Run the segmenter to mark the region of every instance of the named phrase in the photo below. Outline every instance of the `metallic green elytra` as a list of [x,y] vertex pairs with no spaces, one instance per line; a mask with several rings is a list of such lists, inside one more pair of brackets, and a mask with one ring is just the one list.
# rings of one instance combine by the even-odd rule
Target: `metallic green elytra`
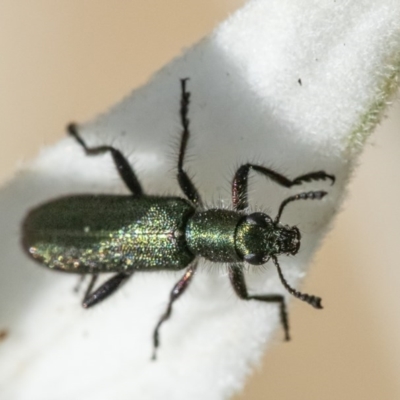
[[194,258],[185,245],[184,231],[188,219],[194,212],[193,206],[186,200],[181,198],[144,196],[139,199],[131,196],[91,195],[82,195],[61,198],[42,205],[31,211],[24,224],[24,244],[33,258],[53,269],[82,274],[100,272],[123,272],[139,270],[157,270],[166,269],[177,270],[186,267]]
[[[288,292],[316,308],[322,308],[320,298],[297,291],[288,284],[284,277],[277,258],[281,254],[295,255],[299,250],[301,238],[298,228],[282,225],[279,220],[286,205],[297,200],[322,199],[327,193],[323,191],[302,192],[289,197],[282,202],[275,219],[261,212],[248,213],[248,176],[250,171],[254,171],[287,188],[311,181],[330,179],[333,185],[335,177],[322,171],[307,173],[292,180],[266,167],[247,163],[238,168],[232,182],[232,210],[216,208],[204,209],[199,193],[183,168],[183,163],[189,136],[188,110],[190,94],[186,89],[187,78],[181,81],[181,97],[180,112],[182,132],[177,171],[178,183],[187,199],[176,197],[148,196],[144,194],[140,182],[127,160],[119,150],[111,146],[88,147],[80,135],[76,124],[70,124],[67,129],[88,155],[110,153],[120,176],[132,194],[128,196],[106,195],[81,195],[69,196],[50,201],[31,210],[23,221],[22,234],[23,247],[30,257],[49,268],[82,275],[90,274],[92,278],[83,300],[82,306],[88,308],[100,302],[116,291],[118,287],[137,271],[186,270],[183,276],[172,289],[166,310],[159,320],[153,334],[154,360],[159,343],[159,330],[163,322],[170,317],[173,303],[183,294],[194,276],[199,258],[229,265],[229,278],[236,294],[242,299],[277,303],[286,340],[289,340],[289,328],[285,300],[282,294],[249,295],[243,275],[243,264],[259,265],[267,263],[270,258],[276,267],[282,284]],[[94,291],[94,285],[99,273],[115,271],[115,275]]]

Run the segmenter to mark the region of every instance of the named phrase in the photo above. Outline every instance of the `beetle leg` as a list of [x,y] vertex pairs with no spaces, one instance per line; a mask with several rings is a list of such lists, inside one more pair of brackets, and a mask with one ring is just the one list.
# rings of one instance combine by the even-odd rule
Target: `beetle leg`
[[262,174],[278,184],[287,188],[307,182],[318,180],[323,180],[330,179],[334,185],[335,180],[335,176],[328,174],[323,171],[312,172],[299,176],[292,180],[271,169],[269,169],[259,165],[251,164],[247,163],[239,167],[235,174],[232,184],[232,199],[235,210],[245,210],[248,206],[248,177],[250,169]]
[[159,346],[159,331],[162,324],[171,317],[173,303],[183,294],[189,285],[196,270],[197,266],[197,261],[186,270],[184,275],[175,285],[170,293],[170,297],[166,311],[163,313],[156,326],[153,335],[153,351],[152,360],[156,360],[156,353]]
[[[86,299],[91,296],[93,289],[94,286],[97,280],[99,275],[97,274],[92,274],[90,280],[90,281],[86,289],[82,302],[82,306],[85,307],[84,305],[83,305]],[[85,277],[85,275],[82,276]]]
[[82,274],[79,279],[76,285],[73,290],[74,290],[75,293],[78,293],[79,292],[84,281],[86,276],[86,274]]
[[254,300],[272,303],[278,303],[280,307],[280,318],[285,334],[285,340],[290,341],[288,318],[284,296],[279,294],[265,295],[249,295],[247,289],[242,269],[239,264],[235,264],[230,266],[229,271],[229,277],[234,290],[238,297],[244,300]]
[[118,289],[122,283],[124,283],[134,272],[123,272],[115,275],[105,282],[99,288],[94,291],[92,291],[95,283],[98,277],[98,274],[94,274],[89,285],[84,297],[82,304],[83,308],[89,308],[102,301],[108,297]]
[[185,195],[193,204],[197,206],[202,207],[202,203],[201,198],[195,186],[183,168],[183,163],[187,145],[189,138],[190,134],[189,127],[188,110],[190,101],[190,92],[186,92],[186,82],[188,78],[184,79],[181,79],[181,92],[180,113],[182,128],[182,133],[179,153],[178,164],[178,170],[177,177],[180,187]]
[[135,173],[127,160],[121,152],[113,147],[112,146],[104,145],[96,147],[88,147],[85,142],[79,134],[77,124],[71,122],[67,127],[68,133],[75,138],[78,142],[84,149],[87,155],[94,155],[103,154],[107,152],[111,153],[114,163],[121,178],[133,195],[139,197],[144,194],[140,183]]

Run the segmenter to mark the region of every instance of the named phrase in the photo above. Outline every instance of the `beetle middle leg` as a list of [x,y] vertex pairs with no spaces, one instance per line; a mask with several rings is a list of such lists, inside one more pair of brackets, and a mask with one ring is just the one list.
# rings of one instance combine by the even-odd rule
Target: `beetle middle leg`
[[159,346],[159,331],[161,326],[164,322],[170,318],[172,312],[172,308],[173,304],[185,291],[189,285],[196,271],[197,265],[197,261],[195,261],[186,271],[184,275],[175,285],[170,293],[170,297],[168,305],[166,311],[163,313],[156,326],[153,335],[153,351],[152,360],[156,360],[156,353]]
[[178,182],[183,192],[186,196],[193,204],[197,206],[202,207],[202,203],[201,198],[195,186],[183,168],[183,163],[187,145],[189,138],[190,134],[189,127],[188,110],[190,101],[190,92],[186,91],[186,83],[188,78],[184,79],[181,79],[181,92],[180,113],[182,128],[182,133],[179,153],[178,162],[178,171],[177,176]]
[[232,184],[232,199],[235,210],[241,211],[246,209],[248,206],[248,176],[251,169],[269,178],[273,181],[282,186],[287,188],[307,182],[317,180],[323,180],[330,179],[334,184],[336,176],[328,174],[323,171],[312,172],[299,176],[292,180],[277,172],[259,165],[247,163],[239,167],[236,172]]
[[121,178],[133,195],[139,197],[143,195],[143,191],[140,183],[135,173],[127,160],[123,154],[117,149],[113,147],[108,145],[104,145],[95,147],[88,147],[85,142],[79,134],[77,124],[71,122],[67,127],[68,133],[76,139],[79,144],[83,147],[87,155],[94,155],[103,154],[107,152],[111,153],[114,163]]
[[123,272],[115,275],[108,280],[104,283],[97,289],[93,292],[93,288],[98,277],[98,274],[93,274],[90,282],[81,305],[85,308],[89,308],[102,301],[108,297],[113,293],[120,287],[122,283],[126,282],[127,279],[132,276],[133,272]]
[[290,340],[288,318],[284,296],[279,294],[259,295],[249,295],[247,289],[242,269],[239,265],[235,264],[230,266],[229,271],[229,277],[234,290],[238,297],[244,300],[254,300],[272,303],[277,303],[280,308],[280,317],[281,323],[283,327],[285,335],[285,340],[288,341]]

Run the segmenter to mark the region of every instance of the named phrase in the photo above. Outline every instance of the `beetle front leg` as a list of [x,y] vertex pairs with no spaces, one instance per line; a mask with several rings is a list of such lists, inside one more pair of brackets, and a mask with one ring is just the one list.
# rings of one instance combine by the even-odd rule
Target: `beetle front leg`
[[115,275],[105,282],[99,288],[94,291],[92,291],[95,283],[98,277],[98,273],[93,275],[86,292],[84,298],[81,305],[85,308],[89,308],[102,301],[108,297],[113,293],[120,287],[122,283],[126,282],[127,279],[133,275],[133,272],[123,272]]
[[85,151],[87,155],[94,155],[103,154],[107,152],[111,153],[114,163],[121,178],[133,195],[139,197],[143,195],[143,191],[140,183],[128,161],[120,151],[111,146],[105,145],[100,146],[96,147],[88,147],[85,142],[79,134],[77,124],[71,122],[67,127],[68,133],[76,139],[78,143],[82,146]]
[[184,275],[175,285],[170,293],[170,297],[168,305],[166,311],[163,313],[156,326],[153,335],[153,344],[154,348],[153,351],[152,360],[156,360],[156,352],[159,345],[159,331],[161,326],[164,322],[170,318],[172,312],[172,308],[173,304],[185,291],[189,285],[192,279],[197,267],[197,261],[186,270]]
[[247,289],[242,269],[239,265],[235,264],[230,266],[229,273],[229,277],[234,290],[238,297],[244,300],[254,300],[272,303],[277,303],[280,307],[280,318],[285,334],[285,340],[288,341],[290,340],[288,319],[285,300],[283,296],[278,294],[274,295],[249,295]]
[[258,165],[247,163],[238,168],[235,174],[232,184],[232,198],[234,209],[240,211],[245,210],[248,206],[248,176],[251,169],[269,178],[273,181],[282,186],[287,188],[307,182],[318,180],[323,180],[330,179],[334,184],[336,176],[328,174],[323,171],[312,172],[299,176],[292,180],[271,169]]

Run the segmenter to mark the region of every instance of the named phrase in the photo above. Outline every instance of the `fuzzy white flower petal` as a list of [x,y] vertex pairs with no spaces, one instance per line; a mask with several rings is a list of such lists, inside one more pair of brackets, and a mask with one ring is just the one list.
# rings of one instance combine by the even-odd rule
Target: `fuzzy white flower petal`
[[[253,208],[266,210],[274,216],[281,201],[290,194],[316,188],[330,192],[324,200],[299,202],[288,207],[283,216],[283,222],[298,225],[303,233],[301,252],[294,258],[281,257],[281,264],[288,282],[297,287],[308,263],[340,204],[344,188],[363,143],[378,121],[387,102],[397,87],[400,64],[400,3],[396,0],[373,1],[253,0],[237,12],[208,37],[165,67],[151,81],[95,120],[81,127],[82,133],[90,144],[111,143],[128,154],[148,194],[181,194],[175,178],[176,144],[179,140],[179,78],[188,77],[192,99],[190,107],[191,136],[185,164],[207,204],[230,207],[230,181],[235,170],[242,162],[257,162],[273,168],[290,177],[322,169],[337,176],[334,187],[321,180],[288,191],[261,177],[252,177],[250,198]],[[21,251],[19,243],[21,221],[29,208],[41,202],[61,195],[86,192],[125,192],[109,157],[87,157],[73,139],[67,138],[55,146],[43,150],[35,162],[25,167],[0,194],[2,275],[0,283],[0,308],[1,328],[6,327],[10,335],[1,343],[0,376],[0,397],[6,399],[97,399],[226,399],[242,387],[246,376],[261,356],[276,327],[283,338],[276,306],[238,300],[229,285],[226,269],[206,264],[187,293],[175,305],[172,319],[162,327],[158,362],[150,362],[152,329],[165,308],[171,287],[180,275],[175,273],[137,274],[111,299],[90,311],[79,308],[77,295],[71,291],[76,282],[75,276],[52,272],[34,265]],[[253,292],[286,294],[273,267],[269,265],[264,270],[247,272],[247,282]]]

